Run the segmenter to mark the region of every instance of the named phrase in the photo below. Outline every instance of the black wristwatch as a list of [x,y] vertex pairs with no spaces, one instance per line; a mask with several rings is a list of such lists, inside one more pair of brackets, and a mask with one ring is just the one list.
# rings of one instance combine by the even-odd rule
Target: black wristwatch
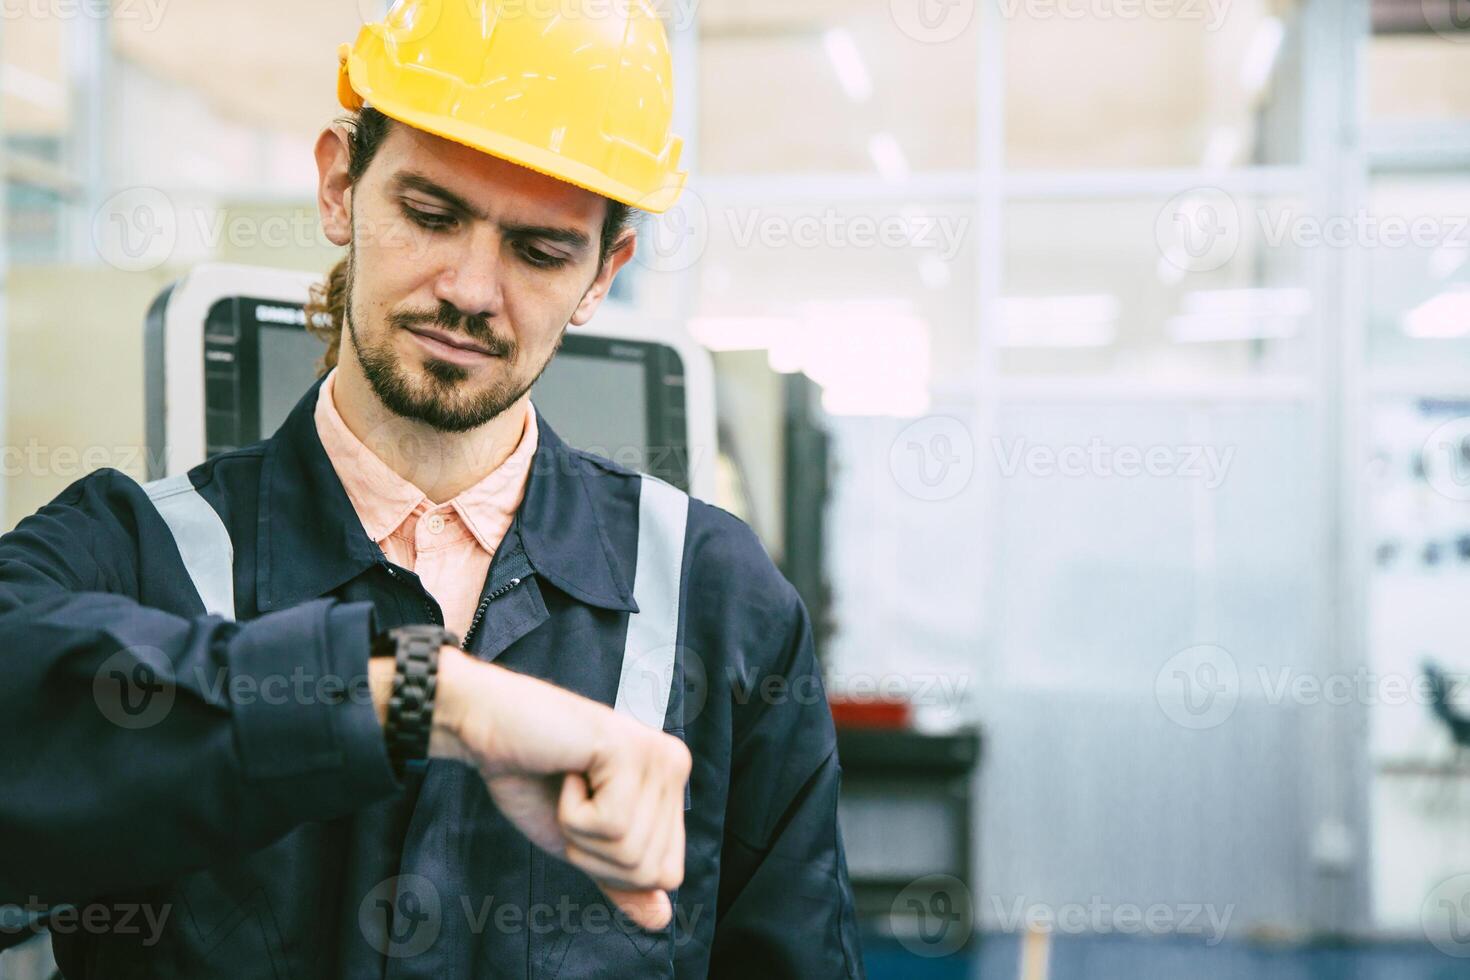
[[455,634],[435,624],[418,624],[397,627],[381,632],[373,641],[371,657],[393,657],[396,666],[385,726],[385,735],[390,761],[395,774],[401,778],[410,766],[421,766],[427,761],[434,711],[439,651],[443,645],[460,646],[460,641]]

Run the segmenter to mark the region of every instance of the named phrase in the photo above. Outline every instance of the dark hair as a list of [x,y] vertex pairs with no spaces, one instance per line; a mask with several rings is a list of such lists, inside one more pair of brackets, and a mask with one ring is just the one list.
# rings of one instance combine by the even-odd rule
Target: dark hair
[[[323,282],[312,286],[306,312],[308,329],[328,345],[319,371],[323,374],[335,367],[339,355],[347,298],[347,260],[344,256],[334,267]],[[349,153],[348,172],[349,182],[354,185],[362,178],[390,131],[394,120],[369,105],[337,121],[345,125],[349,134]],[[626,204],[607,198],[607,211],[602,228],[599,255],[599,271],[620,239],[634,223],[641,212]]]

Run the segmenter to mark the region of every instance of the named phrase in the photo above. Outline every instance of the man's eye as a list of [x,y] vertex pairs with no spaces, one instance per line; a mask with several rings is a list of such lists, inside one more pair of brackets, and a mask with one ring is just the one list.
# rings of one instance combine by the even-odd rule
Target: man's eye
[[523,245],[520,250],[527,261],[536,266],[543,268],[558,268],[565,265],[569,261],[566,257],[554,255],[528,245]]
[[453,226],[455,219],[453,215],[425,211],[405,205],[403,210],[413,222],[424,228],[431,230],[445,230]]

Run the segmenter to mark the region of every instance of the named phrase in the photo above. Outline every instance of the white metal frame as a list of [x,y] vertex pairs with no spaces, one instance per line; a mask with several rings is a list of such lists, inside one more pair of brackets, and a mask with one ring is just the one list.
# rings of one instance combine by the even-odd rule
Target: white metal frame
[[[164,450],[165,476],[185,472],[206,459],[204,350],[205,346],[205,322],[210,308],[224,296],[244,296],[290,304],[305,304],[311,286],[321,278],[309,273],[226,264],[202,264],[192,269],[175,287],[165,309],[164,344],[164,447],[149,447],[154,454]],[[176,406],[193,406],[197,410],[175,411]]]

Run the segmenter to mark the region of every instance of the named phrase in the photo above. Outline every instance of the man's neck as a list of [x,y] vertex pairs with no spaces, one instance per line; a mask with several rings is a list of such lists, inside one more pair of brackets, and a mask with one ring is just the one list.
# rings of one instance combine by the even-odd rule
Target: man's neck
[[527,395],[481,427],[461,433],[440,432],[424,423],[395,415],[378,399],[354,358],[343,356],[333,381],[334,405],[348,429],[398,475],[418,487],[435,504],[448,501],[499,467],[518,447],[524,431]]

